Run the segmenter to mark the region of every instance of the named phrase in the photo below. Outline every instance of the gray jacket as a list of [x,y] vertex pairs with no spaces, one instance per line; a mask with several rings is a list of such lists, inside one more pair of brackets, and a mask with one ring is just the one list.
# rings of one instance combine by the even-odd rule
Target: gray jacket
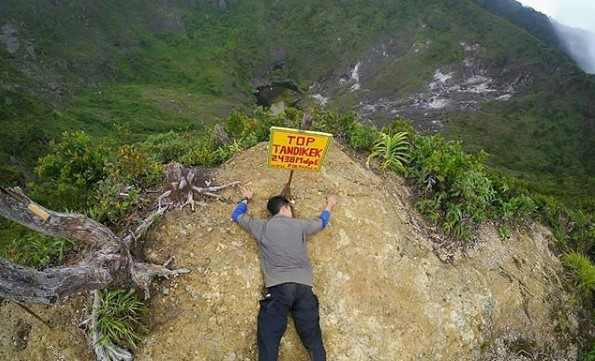
[[237,220],[239,225],[250,233],[258,241],[260,252],[260,259],[265,281],[265,288],[284,283],[293,282],[313,286],[312,268],[309,261],[306,248],[306,237],[323,229],[323,222],[320,218],[311,220],[304,220],[291,218],[278,214],[267,220],[257,219],[242,213]]

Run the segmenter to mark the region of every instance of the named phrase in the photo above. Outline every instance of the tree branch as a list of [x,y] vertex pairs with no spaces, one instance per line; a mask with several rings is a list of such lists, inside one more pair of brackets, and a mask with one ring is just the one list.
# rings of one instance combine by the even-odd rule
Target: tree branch
[[49,268],[41,271],[13,263],[0,257],[0,297],[8,298],[18,302],[28,303],[53,304],[67,296],[79,292],[101,288],[115,282],[119,282],[129,278],[127,267],[128,259],[118,254],[112,254],[100,252],[95,252],[86,257],[82,262],[72,267],[65,267]]
[[134,240],[142,238],[147,231],[157,218],[163,215],[167,211],[168,205],[163,207],[160,205],[158,209],[142,221],[137,227],[133,234],[132,232],[121,241],[128,246],[127,247],[131,248],[132,243]]
[[[136,262],[132,259],[129,249],[134,241],[144,235],[155,220],[166,212],[167,207],[160,207],[140,223],[136,229],[122,240],[106,227],[82,215],[63,214],[46,209],[31,201],[19,188],[7,189],[0,188],[0,215],[19,223],[43,234],[86,242],[90,246],[83,259],[77,265],[49,268],[41,271],[16,264],[0,257],[0,296],[24,303],[53,304],[67,296],[78,292],[99,289],[109,285],[132,282],[145,291],[145,297],[149,298],[149,286],[154,277],[167,277],[189,272],[187,269],[170,270],[166,268],[167,264],[158,265]],[[192,173],[189,178],[193,179]]]
[[138,262],[136,262],[132,265],[131,272],[132,277],[135,283],[144,290],[144,296],[147,300],[150,296],[149,290],[150,284],[153,278],[158,276],[168,278],[171,276],[175,276],[179,274],[189,273],[190,270],[183,268],[172,270],[166,268],[173,259],[172,257],[162,265],[153,264]]
[[192,189],[200,193],[213,192],[214,192],[230,187],[241,184],[240,180],[223,185],[219,186],[207,187],[199,187],[193,186]]
[[89,243],[96,248],[100,248],[107,242],[113,242],[120,244],[119,238],[110,230],[106,227],[80,214],[68,214],[55,212],[47,209],[30,200],[19,187],[8,189],[0,188],[0,215],[16,222],[35,231],[49,236],[65,238],[72,240]]

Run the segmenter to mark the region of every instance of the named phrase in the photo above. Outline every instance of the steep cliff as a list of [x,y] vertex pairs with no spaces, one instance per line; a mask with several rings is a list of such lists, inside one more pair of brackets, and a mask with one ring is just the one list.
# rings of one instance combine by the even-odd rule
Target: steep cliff
[[[314,266],[315,286],[321,305],[321,323],[330,360],[526,360],[546,354],[553,360],[577,360],[575,341],[578,326],[563,289],[560,262],[547,246],[553,238],[548,230],[537,224],[529,224],[516,231],[507,243],[501,242],[494,227],[485,225],[474,243],[465,252],[448,250],[443,236],[425,223],[412,204],[412,196],[402,180],[392,175],[379,175],[369,170],[335,143],[320,174],[299,173],[294,176],[292,189],[297,217],[316,217],[324,204],[324,194],[335,193],[340,198],[327,229],[309,239],[309,253]],[[176,264],[193,270],[190,274],[154,285],[147,321],[152,330],[137,352],[137,360],[256,360],[256,317],[262,284],[256,243],[229,218],[239,192],[229,190],[222,194],[231,202],[206,202],[193,213],[186,209],[168,214],[150,234],[144,245],[146,258],[157,263],[175,255]],[[66,308],[33,309],[60,326],[50,331],[14,305],[5,303],[0,308],[0,358],[15,360],[91,360],[78,326],[81,317]],[[287,178],[287,172],[266,168],[266,144],[260,144],[236,157],[220,168],[214,182],[220,184],[238,180],[252,185],[256,195],[249,208],[251,215],[265,217],[266,198],[279,192]],[[308,358],[291,323],[282,341],[280,360],[304,361]],[[17,348],[19,330],[28,336]],[[80,299],[74,299],[71,306],[80,305]]]

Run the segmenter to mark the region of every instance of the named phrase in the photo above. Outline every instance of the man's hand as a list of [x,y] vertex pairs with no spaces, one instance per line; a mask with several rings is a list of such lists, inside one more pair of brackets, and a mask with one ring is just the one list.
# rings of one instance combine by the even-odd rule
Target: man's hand
[[326,205],[326,210],[330,212],[337,202],[337,197],[334,195],[329,195],[326,200],[327,204]]
[[253,196],[254,192],[252,188],[249,186],[242,186],[240,190],[242,194],[242,196],[248,198],[248,200],[251,200]]

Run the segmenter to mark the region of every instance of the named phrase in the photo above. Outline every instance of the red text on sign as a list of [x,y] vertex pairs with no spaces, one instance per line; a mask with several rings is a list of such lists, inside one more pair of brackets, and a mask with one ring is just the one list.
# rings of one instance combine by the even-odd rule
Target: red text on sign
[[303,136],[292,135],[288,135],[289,143],[291,145],[296,144],[294,145],[303,146],[307,146],[315,141],[315,138],[311,137]]
[[321,157],[321,153],[322,149],[318,148],[306,148],[297,146],[293,146],[273,145],[274,149],[274,153],[282,155],[288,154],[292,155],[296,155],[312,157]]

